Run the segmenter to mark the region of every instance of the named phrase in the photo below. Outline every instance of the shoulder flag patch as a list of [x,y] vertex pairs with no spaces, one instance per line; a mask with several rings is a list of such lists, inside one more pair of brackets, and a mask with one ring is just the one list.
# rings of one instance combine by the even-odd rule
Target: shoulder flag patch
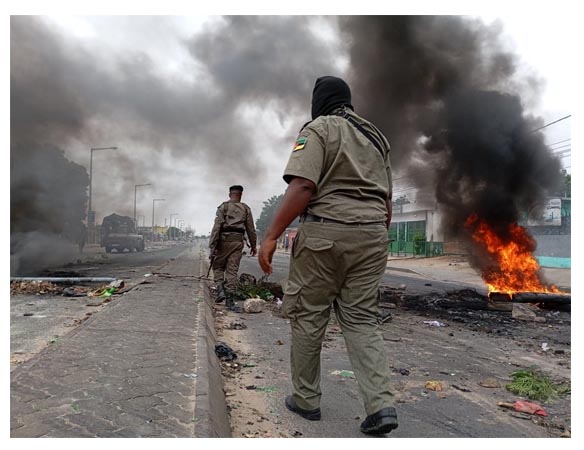
[[307,139],[306,137],[299,137],[296,141],[294,146],[293,151],[295,151],[303,149],[305,146]]

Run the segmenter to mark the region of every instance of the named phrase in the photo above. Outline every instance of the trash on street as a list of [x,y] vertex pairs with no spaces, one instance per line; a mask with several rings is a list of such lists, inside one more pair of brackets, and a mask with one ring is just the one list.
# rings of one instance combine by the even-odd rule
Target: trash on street
[[355,378],[354,372],[353,371],[345,370],[336,370],[330,373],[333,375],[337,375],[340,376],[344,378]]
[[448,325],[436,320],[432,320],[434,321],[423,321],[423,323],[434,327],[447,327]]
[[544,416],[548,416],[548,414],[543,407],[535,403],[520,400],[513,403],[503,402],[499,402],[498,405],[505,408],[512,409],[516,411],[534,415]]
[[226,344],[222,342],[217,342],[215,346],[215,352],[218,357],[223,361],[232,361],[237,359],[237,355],[233,350],[233,349]]
[[443,386],[441,382],[439,381],[427,381],[425,384],[425,389],[433,391],[441,391],[443,390]]

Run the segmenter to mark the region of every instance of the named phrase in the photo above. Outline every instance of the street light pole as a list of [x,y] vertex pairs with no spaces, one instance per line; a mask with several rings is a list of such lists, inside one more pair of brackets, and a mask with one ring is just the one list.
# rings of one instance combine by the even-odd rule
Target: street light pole
[[151,186],[150,182],[146,184],[141,184],[135,185],[135,189],[134,204],[134,214],[133,218],[136,225],[137,227],[136,214],[136,206],[137,192],[137,188],[140,187],[147,186]]
[[154,240],[154,233],[155,215],[155,202],[158,201],[165,201],[165,199],[153,199],[152,219],[152,231],[151,229],[152,237],[153,242]]

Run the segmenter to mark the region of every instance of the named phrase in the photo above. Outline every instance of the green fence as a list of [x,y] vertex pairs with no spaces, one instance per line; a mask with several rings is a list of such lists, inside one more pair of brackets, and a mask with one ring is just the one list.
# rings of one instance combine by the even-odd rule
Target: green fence
[[444,242],[431,242],[423,240],[416,240],[414,241],[392,241],[389,245],[389,252],[391,256],[420,256],[425,257],[442,256],[444,253]]

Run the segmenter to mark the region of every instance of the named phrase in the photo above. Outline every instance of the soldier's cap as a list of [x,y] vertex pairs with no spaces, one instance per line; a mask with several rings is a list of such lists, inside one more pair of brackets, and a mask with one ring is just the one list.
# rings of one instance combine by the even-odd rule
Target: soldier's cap
[[234,186],[230,186],[229,191],[236,191],[243,192],[244,189],[243,188],[241,185],[232,185]]

